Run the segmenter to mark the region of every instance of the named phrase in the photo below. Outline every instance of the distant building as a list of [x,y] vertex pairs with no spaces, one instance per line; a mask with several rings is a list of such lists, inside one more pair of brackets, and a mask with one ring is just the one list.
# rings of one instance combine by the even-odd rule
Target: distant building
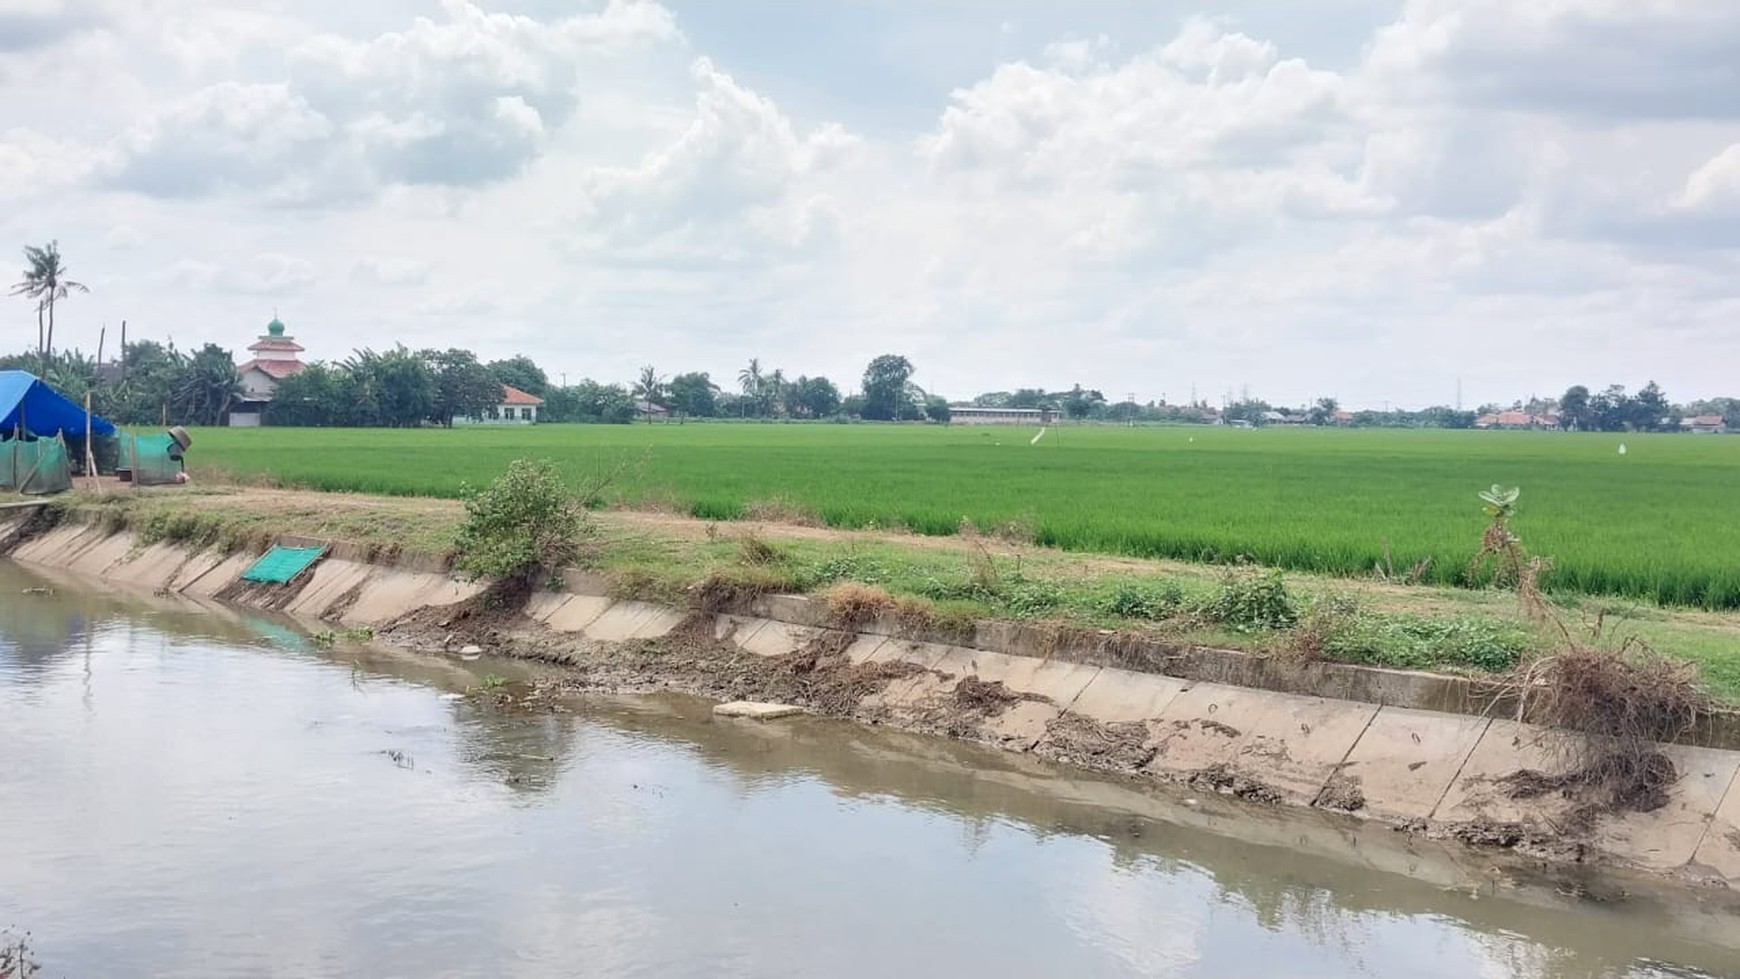
[[1476,418],[1474,426],[1481,429],[1499,428],[1505,429],[1544,428],[1557,428],[1559,419],[1554,415],[1534,415],[1519,409],[1481,415]]
[[968,425],[999,424],[1024,425],[1049,425],[1057,419],[1057,412],[1050,409],[1028,408],[994,408],[970,406],[950,407],[950,423]]
[[1701,415],[1682,419],[1680,423],[1681,430],[1695,434],[1723,434],[1728,430],[1722,415]]
[[516,424],[536,424],[540,409],[544,403],[543,399],[503,383],[500,403],[486,410],[479,416],[454,418],[454,424],[493,424],[497,425]]
[[231,427],[255,427],[260,425],[262,416],[273,397],[279,382],[303,371],[306,367],[297,356],[305,350],[287,334],[285,325],[275,316],[267,326],[266,332],[247,348],[254,358],[237,365],[242,387],[241,397],[232,405],[228,421]]
[[670,410],[664,406],[645,399],[641,399],[635,402],[635,408],[637,417],[648,421],[668,419],[671,414]]

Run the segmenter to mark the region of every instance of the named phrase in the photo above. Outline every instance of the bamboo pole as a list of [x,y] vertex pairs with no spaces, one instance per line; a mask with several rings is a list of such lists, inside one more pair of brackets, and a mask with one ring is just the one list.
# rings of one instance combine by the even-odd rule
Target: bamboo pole
[[92,394],[87,390],[85,397],[86,422],[84,447],[85,451],[85,463],[92,488],[100,495],[102,491],[100,480],[97,470],[93,446]]

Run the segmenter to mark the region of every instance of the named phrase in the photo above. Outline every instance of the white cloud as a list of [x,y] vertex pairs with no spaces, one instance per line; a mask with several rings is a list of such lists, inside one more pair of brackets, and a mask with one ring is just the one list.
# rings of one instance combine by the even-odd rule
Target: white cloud
[[283,254],[264,253],[245,260],[212,263],[186,260],[177,263],[166,276],[167,284],[180,288],[246,295],[285,295],[302,291],[317,281],[316,267],[307,260]]
[[768,243],[789,248],[815,247],[833,239],[840,219],[836,203],[824,193],[799,193],[799,187],[849,163],[862,142],[837,124],[826,124],[802,135],[771,101],[742,86],[703,57],[690,67],[696,89],[694,113],[684,129],[665,145],[647,154],[636,167],[597,168],[583,178],[583,235],[597,240],[599,246],[629,249],[671,247],[680,252],[709,251],[721,256]]
[[[444,0],[445,22],[419,17],[410,28],[361,41],[326,32],[303,39],[284,54],[288,80],[214,83],[160,109],[112,145],[108,175],[114,186],[157,196],[194,196],[258,190],[277,202],[322,203],[370,195],[391,184],[480,185],[512,178],[545,151],[547,128],[561,125],[572,115],[580,97],[581,66],[586,58],[676,38],[674,23],[662,6],[614,0],[601,11],[545,23],[525,16],[488,12],[464,0]],[[246,21],[245,32],[269,27],[271,21]],[[209,45],[181,45],[203,52]]]
[[[896,349],[917,360],[923,383],[946,394],[1073,381],[1147,397],[1250,387],[1281,402],[1332,393],[1351,403],[1444,401],[1460,374],[1470,401],[1566,383],[1659,380],[1675,395],[1738,393],[1720,366],[1740,357],[1731,326],[1740,297],[1740,7],[1689,0],[1412,0],[1378,31],[1339,3],[1301,3],[1296,16],[1347,42],[1339,58],[1249,23],[1196,15],[1145,39],[1066,10],[1021,23],[894,0],[865,15],[888,28],[876,37],[813,37],[730,56],[705,17],[688,24],[653,2],[313,0],[246,5],[232,0],[0,0],[0,241],[59,240],[94,293],[69,310],[68,331],[122,317],[236,345],[256,331],[261,295],[276,297],[316,357],[360,347],[476,345],[485,357],[527,350],[553,371],[624,379],[652,356],[663,370],[731,371],[750,355],[850,383],[870,356]],[[882,79],[822,54],[884,45],[922,59],[942,45],[962,53],[944,83]],[[1128,17],[1151,25],[1152,9],[1130,0]],[[1504,338],[1499,359],[1470,335]]]
[[1702,165],[1688,177],[1677,202],[1682,208],[1695,209],[1716,208],[1740,205],[1740,141],[1731,145]]
[[431,267],[428,262],[406,258],[364,256],[353,262],[349,273],[352,281],[366,284],[392,286],[421,285],[430,280]]

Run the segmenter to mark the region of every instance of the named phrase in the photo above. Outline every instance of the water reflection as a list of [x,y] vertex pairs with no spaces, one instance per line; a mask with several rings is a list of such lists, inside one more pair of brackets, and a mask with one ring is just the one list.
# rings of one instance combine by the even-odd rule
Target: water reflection
[[1699,906],[1639,893],[1605,906],[1563,896],[1527,868],[1334,817],[1270,810],[1063,771],[1031,759],[915,736],[811,720],[774,724],[714,722],[705,706],[679,697],[588,702],[570,714],[507,709],[449,695],[529,668],[511,663],[462,663],[367,647],[320,648],[286,621],[148,595],[83,592],[71,582],[25,597],[41,581],[0,563],[0,703],[10,762],[0,776],[0,923],[29,927],[50,975],[1292,975],[1679,976],[1740,973],[1732,910],[1711,894]]

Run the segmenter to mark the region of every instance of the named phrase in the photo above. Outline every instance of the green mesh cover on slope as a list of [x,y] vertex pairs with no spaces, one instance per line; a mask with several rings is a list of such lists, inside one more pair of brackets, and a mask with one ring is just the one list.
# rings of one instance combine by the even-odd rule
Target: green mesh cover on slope
[[127,434],[120,437],[118,468],[131,470],[133,482],[137,485],[164,485],[173,483],[182,467],[178,460],[171,458],[170,454],[177,446],[170,435],[137,435]]
[[287,583],[315,562],[325,552],[323,547],[298,548],[274,546],[247,569],[242,576],[244,580],[261,583]]
[[35,495],[42,495],[63,492],[71,487],[71,469],[66,447],[59,439],[40,439],[33,441],[8,440],[0,443],[0,489]]

